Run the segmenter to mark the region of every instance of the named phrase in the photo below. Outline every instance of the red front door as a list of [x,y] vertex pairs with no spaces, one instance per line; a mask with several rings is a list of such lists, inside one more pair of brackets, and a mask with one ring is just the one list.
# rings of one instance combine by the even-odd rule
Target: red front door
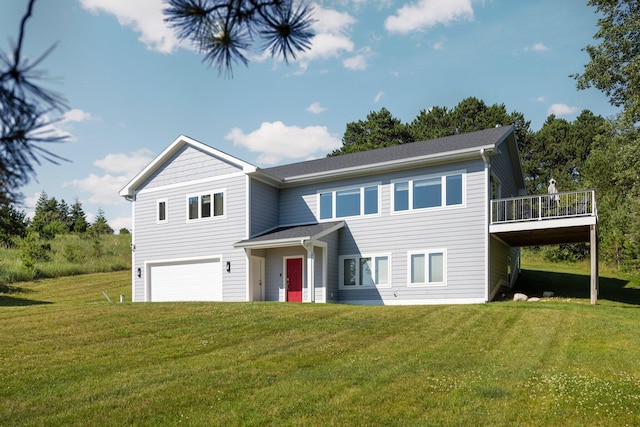
[[292,302],[302,302],[302,258],[290,258],[286,260],[286,271],[287,293],[287,301]]

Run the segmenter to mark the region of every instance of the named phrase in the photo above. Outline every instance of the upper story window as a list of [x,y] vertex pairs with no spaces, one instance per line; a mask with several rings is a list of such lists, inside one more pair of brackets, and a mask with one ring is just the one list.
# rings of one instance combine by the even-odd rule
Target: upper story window
[[157,201],[157,222],[159,223],[168,221],[167,220],[167,201],[166,199],[162,199]]
[[224,191],[216,191],[209,193],[203,193],[196,195],[191,195],[187,196],[187,217],[189,221],[204,219],[215,217],[224,217],[225,213],[225,195]]
[[394,212],[408,211],[419,209],[435,208],[445,206],[458,206],[463,204],[463,172],[449,174],[451,175],[423,177],[396,181],[392,183],[392,204]]
[[376,184],[359,187],[319,192],[319,218],[322,220],[329,219],[379,214],[379,186]]

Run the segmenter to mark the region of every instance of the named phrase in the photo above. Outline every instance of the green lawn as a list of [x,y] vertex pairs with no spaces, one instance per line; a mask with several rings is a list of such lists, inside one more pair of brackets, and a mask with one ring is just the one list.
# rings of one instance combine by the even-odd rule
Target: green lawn
[[[588,278],[583,266],[560,268],[567,276],[526,269],[521,287],[533,293],[553,286],[559,297],[535,303],[502,302],[465,306],[364,307],[327,304],[236,303],[131,304],[117,302],[121,293],[130,301],[130,272],[93,274],[5,286],[0,296],[0,321],[3,327],[0,355],[0,425],[116,425],[340,425],[529,426],[640,425],[640,287],[637,282],[611,277],[602,281],[600,305],[589,306]],[[109,304],[103,291],[115,302]]]

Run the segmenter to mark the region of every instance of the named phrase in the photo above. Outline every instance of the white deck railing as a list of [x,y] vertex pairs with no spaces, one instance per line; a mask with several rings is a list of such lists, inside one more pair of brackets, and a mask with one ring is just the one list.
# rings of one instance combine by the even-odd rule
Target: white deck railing
[[517,197],[493,200],[491,202],[491,224],[514,222],[532,221],[550,219],[585,216],[597,216],[597,210],[594,190],[584,190],[551,194]]

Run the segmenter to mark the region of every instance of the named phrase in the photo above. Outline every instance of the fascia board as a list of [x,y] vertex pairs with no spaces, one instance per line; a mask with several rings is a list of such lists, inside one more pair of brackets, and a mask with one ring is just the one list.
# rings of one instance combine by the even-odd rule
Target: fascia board
[[180,135],[159,155],[152,161],[140,172],[124,187],[120,190],[119,195],[123,197],[133,197],[135,188],[143,182],[161,165],[169,158],[185,145],[190,145],[198,149],[239,167],[246,173],[251,173],[256,171],[257,167],[193,139],[184,135]]
[[482,147],[476,147],[472,150],[467,149],[450,152],[444,155],[439,154],[400,159],[372,164],[360,165],[355,167],[325,171],[311,174],[288,177],[283,180],[283,184],[300,184],[322,179],[328,177],[332,179],[343,178],[361,174],[362,172],[373,173],[377,173],[402,168],[419,166],[424,165],[432,165],[475,158],[480,156],[479,152],[483,149],[487,152],[492,153],[496,147],[493,143]]

